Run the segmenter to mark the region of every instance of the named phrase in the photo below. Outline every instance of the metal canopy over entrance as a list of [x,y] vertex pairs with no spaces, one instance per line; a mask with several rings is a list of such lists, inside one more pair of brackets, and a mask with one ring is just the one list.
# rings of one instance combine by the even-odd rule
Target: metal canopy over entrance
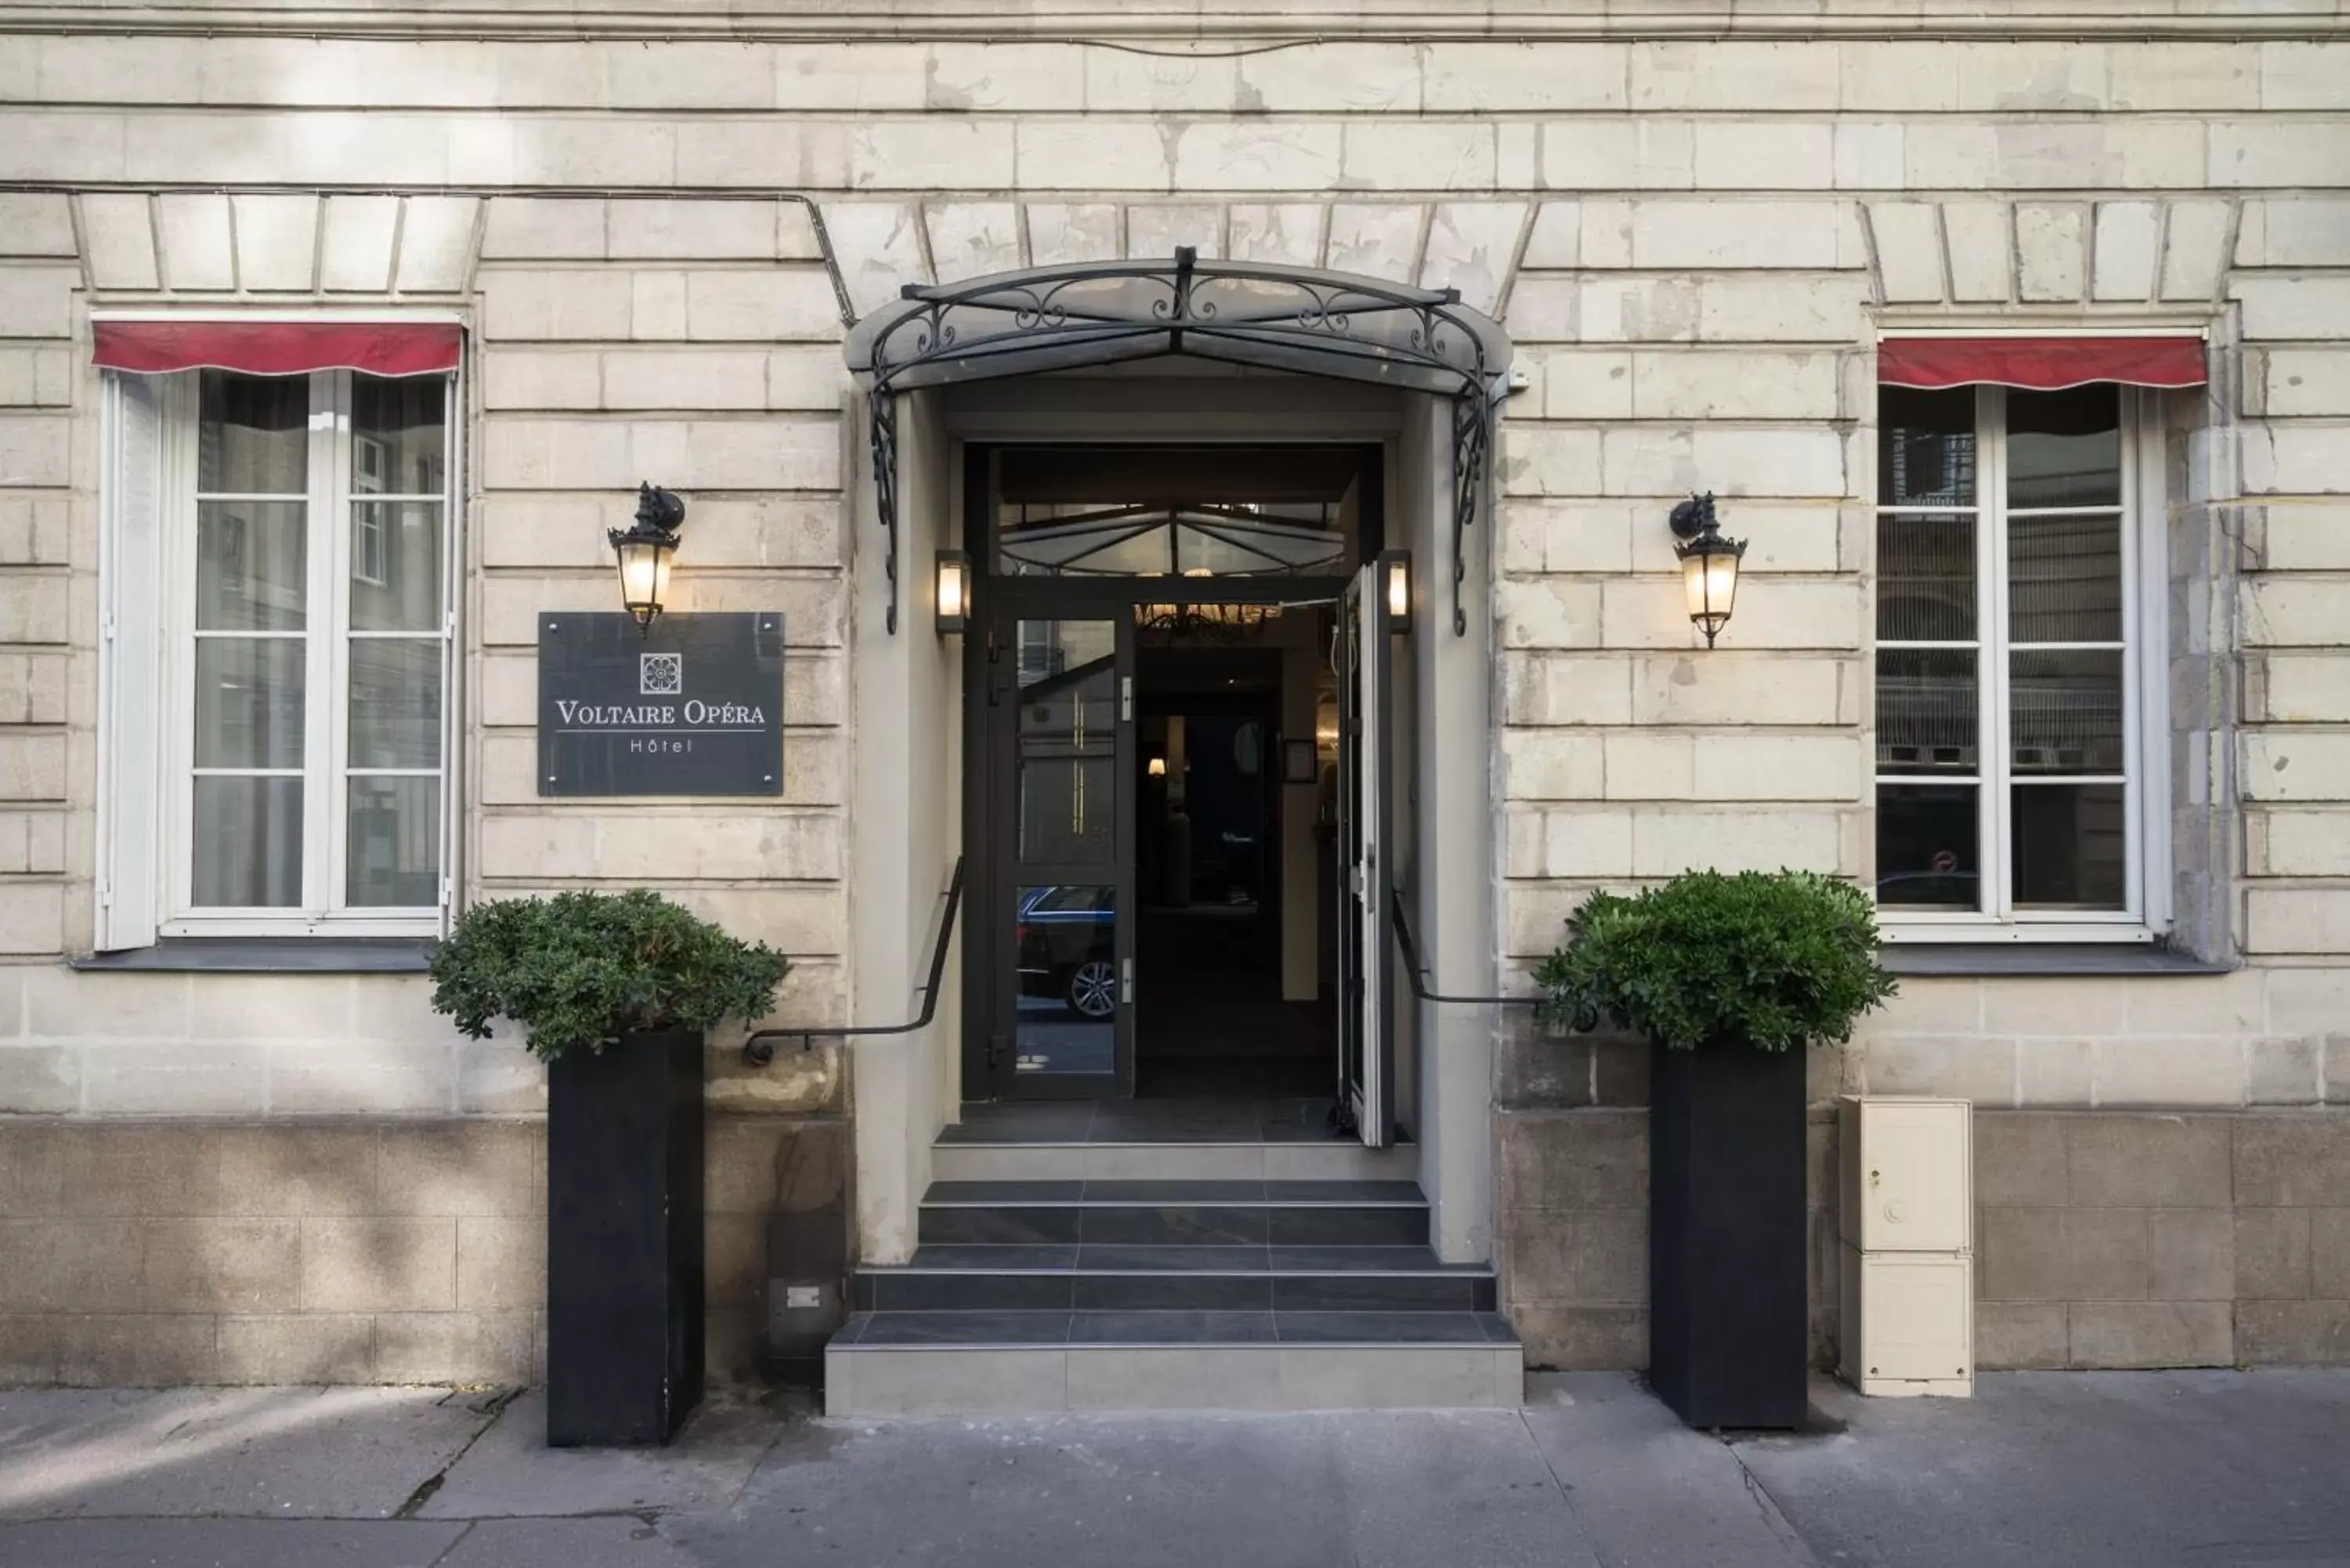
[[1477,516],[1489,483],[1493,413],[1511,355],[1508,339],[1494,321],[1461,303],[1457,289],[1430,290],[1354,275],[1258,263],[1201,260],[1186,246],[1170,259],[1111,261],[994,275],[955,284],[906,286],[902,298],[858,324],[845,346],[847,365],[869,392],[869,439],[880,524],[888,535],[889,630],[896,632],[899,586],[896,395],[918,389],[1182,355],[1285,371],[1385,384],[1448,397],[1452,408],[1453,628],[1466,634],[1464,533]]

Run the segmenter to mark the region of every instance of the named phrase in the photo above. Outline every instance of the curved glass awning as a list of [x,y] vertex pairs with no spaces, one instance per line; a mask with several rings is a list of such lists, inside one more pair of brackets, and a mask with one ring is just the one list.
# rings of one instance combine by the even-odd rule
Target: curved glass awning
[[847,368],[870,384],[897,389],[1091,367],[1177,353],[1259,367],[1391,384],[1451,395],[1505,370],[1511,346],[1496,323],[1461,304],[1457,291],[1423,289],[1354,275],[1242,262],[1201,261],[1187,249],[1170,260],[1108,262],[1000,274],[951,285],[908,286],[903,297],[859,322],[847,343]]
[[846,343],[847,365],[869,393],[872,455],[881,523],[889,535],[890,631],[896,630],[896,394],[920,388],[1099,367],[1180,354],[1282,371],[1386,384],[1449,398],[1454,410],[1454,629],[1463,631],[1461,534],[1474,519],[1487,484],[1493,413],[1509,363],[1510,344],[1496,322],[1461,303],[1457,291],[1423,289],[1357,275],[1255,263],[1201,259],[1187,246],[1167,259],[1110,261],[1000,274],[953,284],[906,286],[901,298],[859,322]]

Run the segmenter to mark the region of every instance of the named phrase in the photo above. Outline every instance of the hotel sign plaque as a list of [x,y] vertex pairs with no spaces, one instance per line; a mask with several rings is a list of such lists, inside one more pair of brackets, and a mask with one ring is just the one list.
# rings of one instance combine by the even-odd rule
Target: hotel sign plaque
[[627,613],[542,613],[538,646],[538,794],[543,796],[775,796],[782,794],[783,616],[777,612],[662,615],[644,629]]

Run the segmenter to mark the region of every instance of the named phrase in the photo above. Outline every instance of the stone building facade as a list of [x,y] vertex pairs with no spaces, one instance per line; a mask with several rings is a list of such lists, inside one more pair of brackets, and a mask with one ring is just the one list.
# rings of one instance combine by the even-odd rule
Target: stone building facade
[[[540,1354],[543,1079],[515,1040],[464,1041],[432,1013],[411,952],[244,935],[192,958],[182,936],[120,944],[122,774],[109,378],[91,362],[98,323],[161,317],[455,323],[446,700],[444,905],[567,888],[653,887],[795,958],[775,1023],[816,1027],[906,1016],[955,846],[955,677],[916,587],[908,635],[889,634],[862,400],[841,346],[902,287],[1021,269],[1196,253],[1455,290],[1514,345],[1466,595],[1486,701],[1466,706],[1490,857],[1436,961],[1440,992],[1518,991],[1579,897],[1702,867],[1817,867],[1881,885],[1880,345],[1903,334],[2200,335],[2204,385],[2130,396],[2158,579],[2132,587],[2132,920],[2104,941],[2038,942],[2011,928],[1893,945],[1902,992],[1848,1049],[1815,1054],[1816,1347],[1835,1344],[1834,1094],[1962,1095],[1977,1110],[1978,1357],[1983,1367],[2350,1363],[2350,37],[2332,6],[1825,4],[1804,15],[1527,2],[1460,18],[1404,5],[1133,5],[1006,18],[929,0],[870,8],[677,3],[657,15],[598,4],[509,14],[491,38],[432,6],[32,7],[0,17],[0,1378],[68,1382],[525,1379]],[[1492,1263],[1530,1366],[1633,1366],[1645,1358],[1645,1067],[1632,1046],[1536,1034],[1518,1011],[1404,1001],[1468,1075],[1418,1141],[1444,1258]],[[552,801],[536,782],[537,618],[618,607],[606,538],[645,479],[690,499],[674,610],[782,610],[786,627],[783,793],[765,800]],[[848,1199],[858,1256],[902,1262],[939,1129],[956,1119],[959,1012],[920,1035],[815,1047],[757,1069],[713,1041],[709,1244],[713,1366],[746,1371],[766,1344],[775,1217]],[[1734,618],[1711,649],[1689,625],[1664,513],[1698,489],[1750,545]]]

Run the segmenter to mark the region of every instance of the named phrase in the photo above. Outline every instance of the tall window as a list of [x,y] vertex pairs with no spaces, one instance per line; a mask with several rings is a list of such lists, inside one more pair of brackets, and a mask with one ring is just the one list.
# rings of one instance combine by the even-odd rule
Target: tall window
[[182,934],[318,930],[359,934],[434,929],[443,898],[450,618],[448,380],[439,376],[389,379],[344,371],[274,378],[205,369],[176,377],[167,395],[166,493],[185,502],[164,506],[167,712],[175,725],[165,763],[164,931]]
[[2137,391],[2103,383],[2043,393],[1988,386],[1929,391],[1881,388],[1876,674],[1877,902],[1890,934],[1929,940],[2142,936],[2161,919],[2147,765],[2159,748],[2158,601],[2160,529],[2138,477]]

